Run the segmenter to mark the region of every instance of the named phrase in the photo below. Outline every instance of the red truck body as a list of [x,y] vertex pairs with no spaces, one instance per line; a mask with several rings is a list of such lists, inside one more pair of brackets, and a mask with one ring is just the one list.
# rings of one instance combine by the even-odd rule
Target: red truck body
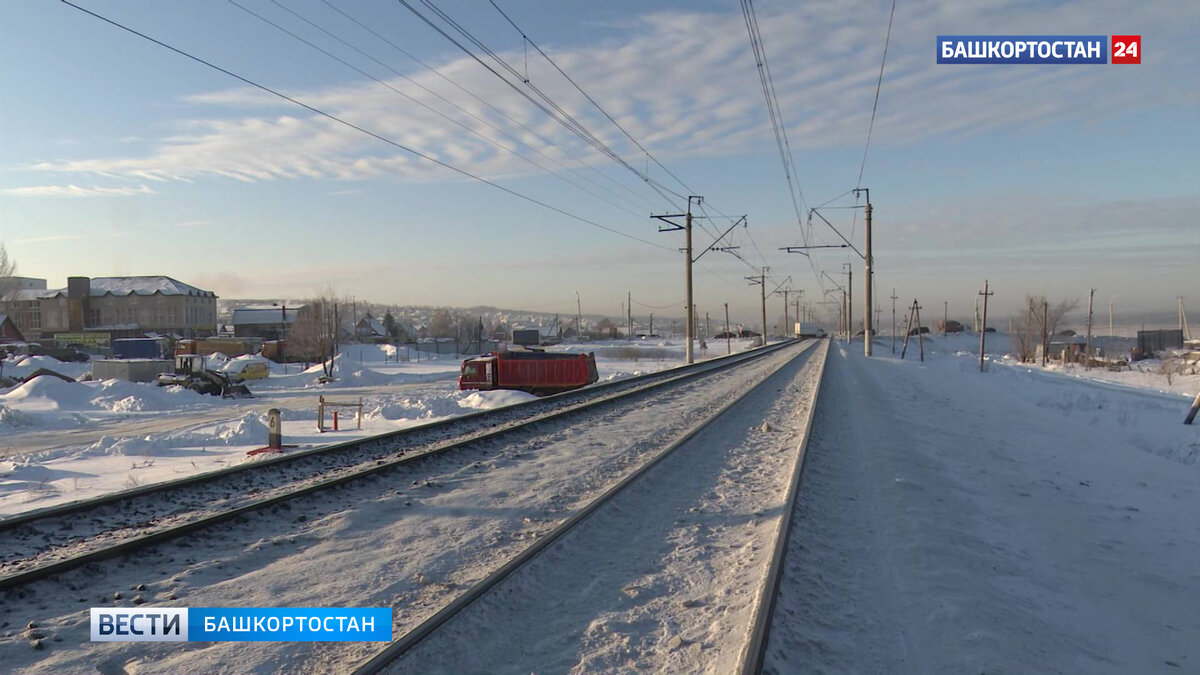
[[507,351],[494,353],[465,360],[462,365],[459,381],[459,390],[482,390],[505,389],[526,391],[538,395],[547,395],[575,389],[597,381],[598,374],[593,353],[577,354],[549,353],[537,351]]

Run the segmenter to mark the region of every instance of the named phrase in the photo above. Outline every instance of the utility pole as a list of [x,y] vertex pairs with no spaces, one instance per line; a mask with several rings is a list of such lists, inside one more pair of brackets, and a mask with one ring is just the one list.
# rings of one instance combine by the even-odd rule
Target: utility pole
[[627,335],[629,339],[633,338],[632,306],[631,292],[627,292],[627,323],[628,327],[627,331]]
[[944,336],[947,334],[948,320],[948,301],[944,301],[944,315],[942,335]]
[[[783,329],[783,334],[786,339],[788,332],[788,296],[791,291],[790,287],[785,289],[773,291],[776,295],[781,294],[784,298],[784,305],[785,319]],[[784,283],[789,283],[791,278],[790,275]]]
[[895,351],[895,344],[896,322],[896,308],[895,303],[898,298],[895,292],[895,288],[893,288],[890,298],[892,301],[892,331],[891,350],[894,355]]
[[852,267],[849,263],[845,263],[844,266],[846,270],[847,278],[847,287],[845,292],[846,302],[846,327],[847,343],[852,342],[853,333],[852,326],[852,318],[853,314],[852,309]]
[[765,347],[767,343],[766,322],[766,306],[765,275],[769,268],[763,267],[763,271],[760,279],[761,289],[761,301],[762,323],[762,335],[761,346]]
[[1109,335],[1110,337],[1114,335],[1113,308],[1115,298],[1115,294],[1114,296],[1110,296],[1109,309],[1109,328],[1110,326]]
[[725,331],[727,346],[727,355],[731,353],[731,341],[730,337],[729,326],[728,303],[724,303],[725,315]]
[[765,346],[767,342],[766,329],[766,303],[765,276],[770,267],[763,267],[760,276],[754,277],[744,277],[749,281],[751,285],[760,285],[761,299],[762,333],[760,346]]
[[[686,296],[685,303],[687,314],[685,318],[685,355],[687,364],[692,364],[694,360],[693,329],[694,324],[693,287],[692,226],[693,216],[691,211],[692,203],[701,204],[703,196],[691,195],[688,198],[688,205],[686,214],[651,215],[651,217],[667,223],[673,226],[668,228],[659,227],[660,232],[683,229],[685,233],[685,280]],[[685,225],[681,227],[670,219],[685,217]]]
[[577,341],[581,340],[582,335],[581,316],[581,308],[579,292],[577,290],[576,294],[577,298],[577,313],[576,336]]
[[653,335],[654,334],[653,327],[653,320],[654,314],[650,312],[649,319],[649,335]]
[[1090,370],[1091,354],[1091,341],[1092,329],[1093,309],[1094,287],[1089,290],[1088,316],[1086,333],[1087,335],[1085,345],[1085,370]]
[[869,358],[872,354],[872,288],[873,284],[872,271],[873,264],[872,255],[872,205],[870,201],[868,188],[855,188],[856,197],[859,191],[866,193],[865,216],[865,244],[864,267],[865,272],[864,311],[864,355]]
[[979,332],[980,336],[980,352],[979,356],[980,372],[984,372],[984,364],[985,342],[987,327],[987,311],[988,297],[995,294],[989,291],[988,281],[985,279],[985,287],[984,291],[978,293],[983,299],[983,310],[982,327]]

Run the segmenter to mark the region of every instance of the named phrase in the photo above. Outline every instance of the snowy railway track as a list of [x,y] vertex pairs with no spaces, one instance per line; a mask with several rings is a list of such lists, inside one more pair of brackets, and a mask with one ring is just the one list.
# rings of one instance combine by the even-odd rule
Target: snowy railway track
[[[828,351],[827,340],[802,352],[703,419],[571,516],[355,669],[354,675],[415,672],[720,672],[759,673],[761,669],[808,440]],[[743,410],[770,407],[760,432],[773,433],[772,420],[789,432],[781,442],[739,441],[746,429],[721,421],[746,419]],[[731,528],[728,516],[746,517],[745,509],[755,509],[742,528]],[[626,628],[638,625],[656,628],[639,636]],[[724,548],[727,554],[707,557],[702,551]],[[710,615],[680,620],[679,612]]]
[[483,443],[549,422],[643,396],[714,374],[772,353],[792,343],[785,343],[685,367],[608,383],[510,407],[463,416],[420,427],[284,455],[219,471],[32,512],[0,521],[0,589],[13,588],[77,567],[126,554],[268,508],[277,508],[290,500],[378,475],[409,463]]

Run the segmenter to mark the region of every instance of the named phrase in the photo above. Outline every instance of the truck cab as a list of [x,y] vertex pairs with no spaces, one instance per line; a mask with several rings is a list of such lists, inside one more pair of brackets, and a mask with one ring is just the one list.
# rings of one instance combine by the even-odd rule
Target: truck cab
[[486,390],[495,388],[496,356],[483,356],[465,360],[462,365],[459,381],[459,390],[476,389]]

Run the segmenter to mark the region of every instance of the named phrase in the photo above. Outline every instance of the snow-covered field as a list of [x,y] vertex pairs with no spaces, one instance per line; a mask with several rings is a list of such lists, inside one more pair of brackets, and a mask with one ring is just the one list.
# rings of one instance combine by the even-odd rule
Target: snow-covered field
[[[347,345],[337,360],[334,383],[320,384],[317,380],[323,373],[319,365],[303,370],[297,364],[273,365],[271,377],[247,382],[256,398],[245,400],[220,399],[179,388],[112,380],[104,382],[69,382],[45,376],[0,392],[0,517],[254,460],[246,452],[267,445],[267,409],[278,408],[282,413],[284,443],[306,447],[335,443],[528,400],[532,396],[512,391],[460,392],[455,385],[462,356],[448,355],[396,361],[405,353],[387,345]],[[563,344],[556,351],[595,351],[602,382],[682,365],[682,341],[652,341]],[[320,433],[317,428],[317,398],[323,394],[330,401],[363,401],[362,430],[356,429],[349,409],[342,409],[339,432]],[[19,364],[5,363],[4,374],[21,377],[44,367],[76,379],[88,372],[88,364],[62,363],[50,357],[29,357]],[[213,367],[227,367],[238,362],[218,355],[209,361]],[[723,342],[699,356],[712,357],[726,354]],[[733,341],[734,352],[755,346],[752,340]]]
[[[1051,374],[998,359],[986,374],[978,371],[977,352],[961,353],[954,340],[933,339],[924,362],[894,358],[885,339],[871,361],[863,358],[861,342],[834,346],[819,404],[768,659],[769,672],[972,672],[1171,673],[1200,671],[1200,428],[1181,424],[1191,398],[1180,392],[1170,394]],[[1139,385],[1136,375],[1123,377],[1122,385]]]

